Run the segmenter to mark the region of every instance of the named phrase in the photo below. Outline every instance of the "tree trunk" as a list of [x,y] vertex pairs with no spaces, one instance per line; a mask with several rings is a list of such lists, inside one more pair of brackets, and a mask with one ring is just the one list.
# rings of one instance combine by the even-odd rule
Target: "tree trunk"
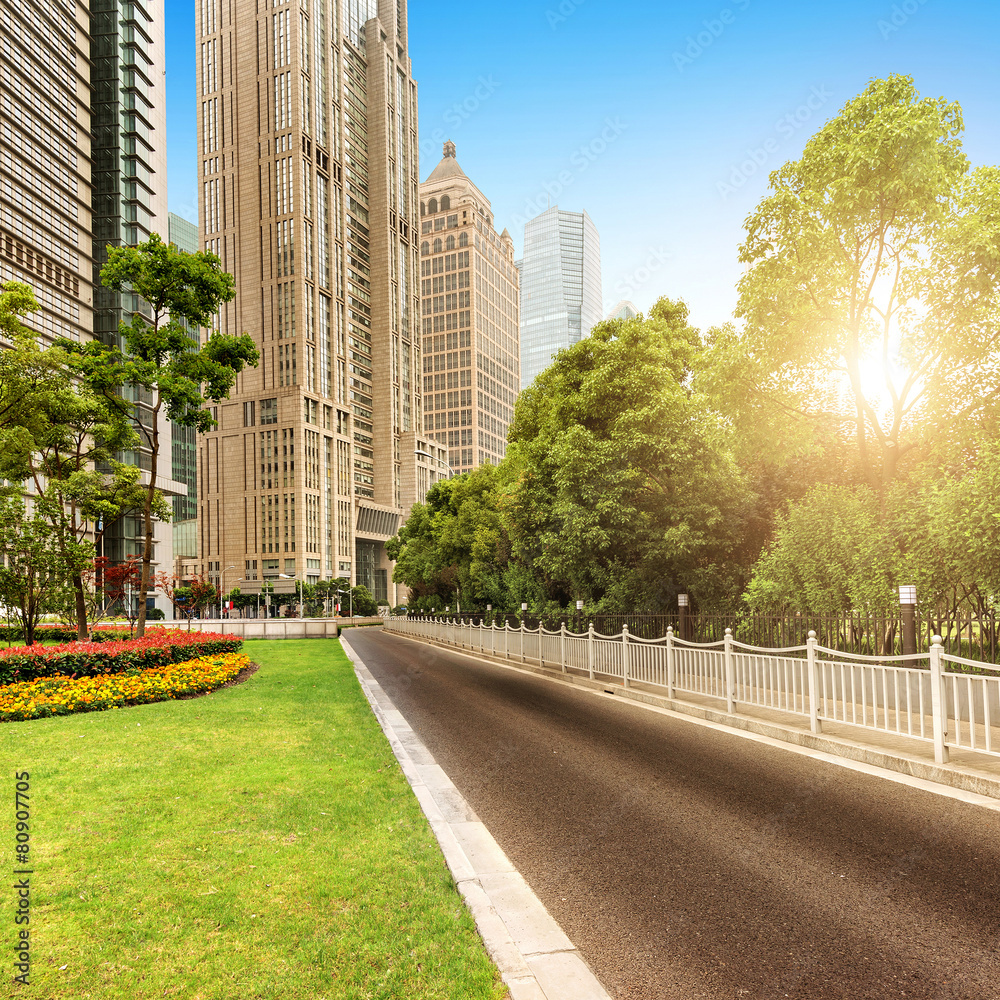
[[158,462],[158,424],[159,402],[152,412],[153,422],[151,435],[152,439],[150,480],[147,492],[144,514],[145,539],[142,563],[138,615],[135,635],[137,639],[143,638],[146,624],[146,602],[150,584],[153,541],[153,532],[152,509]]
[[86,641],[89,637],[89,633],[84,588],[81,574],[78,572],[73,575],[73,583],[78,632],[78,641]]

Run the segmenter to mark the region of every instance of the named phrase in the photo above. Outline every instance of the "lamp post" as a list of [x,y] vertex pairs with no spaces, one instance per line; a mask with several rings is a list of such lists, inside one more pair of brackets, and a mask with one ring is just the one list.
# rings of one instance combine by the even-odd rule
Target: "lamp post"
[[577,624],[577,632],[582,632],[582,620],[583,600],[580,599],[576,600]]
[[680,638],[684,640],[688,640],[688,622],[689,594],[678,594],[679,618],[679,624]]
[[223,614],[222,601],[225,590],[225,574],[231,569],[236,568],[236,564],[231,564],[221,571],[219,581],[219,618],[221,621]]
[[915,655],[917,650],[916,637],[916,620],[915,616],[916,600],[916,587],[911,585],[899,586],[899,597],[901,609],[901,626],[902,650],[904,655]]
[[350,580],[350,576],[340,576],[337,581],[344,581],[343,584],[338,583],[338,597],[341,592],[340,586],[346,586],[346,592],[349,598],[349,616],[353,619],[353,592]]
[[449,470],[449,478],[454,477],[455,473],[449,463],[427,451],[418,449],[413,452],[418,456],[429,458],[442,464]]

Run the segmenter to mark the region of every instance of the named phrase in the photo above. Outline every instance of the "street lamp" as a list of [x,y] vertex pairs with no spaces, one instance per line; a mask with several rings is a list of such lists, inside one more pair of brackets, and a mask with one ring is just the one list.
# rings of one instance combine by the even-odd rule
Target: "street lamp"
[[338,596],[342,593],[341,586],[346,586],[346,592],[349,598],[349,616],[353,619],[353,592],[350,581],[350,576],[341,576],[336,579],[344,581],[343,585],[338,583]]
[[429,458],[442,464],[449,470],[449,478],[454,477],[455,473],[449,463],[437,456],[436,456],[429,452],[418,449],[413,452],[418,456]]
[[300,619],[304,619],[301,583],[297,578],[283,573],[279,573],[278,576],[285,579],[294,579],[296,583],[296,592],[298,596],[298,615]]
[[680,638],[684,640],[688,639],[688,624],[689,594],[678,594],[679,618],[679,624]]
[[236,564],[231,564],[221,571],[219,579],[220,580],[219,607],[219,618],[221,621],[223,612],[222,605],[222,598],[225,591],[225,574],[231,569],[236,568]]
[[902,627],[902,643],[904,655],[916,653],[916,621],[915,612],[917,600],[916,593],[916,587],[912,585],[899,586],[899,598],[901,607]]

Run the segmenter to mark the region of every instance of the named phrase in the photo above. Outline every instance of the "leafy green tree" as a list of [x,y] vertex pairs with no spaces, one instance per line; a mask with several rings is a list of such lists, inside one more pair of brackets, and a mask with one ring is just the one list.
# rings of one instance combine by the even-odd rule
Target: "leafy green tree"
[[13,610],[20,624],[27,645],[34,645],[36,627],[46,613],[65,613],[71,601],[66,581],[64,555],[55,542],[49,523],[36,513],[29,513],[24,500],[19,496],[0,498],[0,603]]
[[358,585],[352,588],[353,611],[354,615],[361,616],[375,616],[378,612],[378,606],[374,598],[366,586],[362,585]]
[[233,276],[223,271],[218,257],[208,252],[189,254],[165,243],[155,234],[137,247],[110,247],[101,275],[104,286],[116,292],[131,291],[149,303],[149,319],[139,311],[132,314],[132,324],[122,324],[120,332],[124,348],[93,343],[78,349],[78,368],[92,391],[119,398],[125,385],[144,390],[151,399],[149,420],[135,415],[134,425],[152,462],[143,510],[145,535],[137,637],[144,634],[147,594],[150,590],[156,478],[159,472],[161,412],[173,422],[206,431],[216,424],[205,404],[225,398],[245,365],[256,365],[259,356],[250,336],[213,333],[203,347],[190,337],[183,324],[196,328],[208,325],[221,304],[230,301],[236,295]]
[[[75,379],[70,356],[56,346],[40,350],[33,344],[18,343],[7,353],[7,368],[26,386],[19,420],[0,430],[0,478],[13,483],[30,483],[33,488],[35,509],[49,524],[74,592],[74,612],[80,640],[88,636],[88,604],[84,577],[92,561],[92,550],[113,523],[144,508],[148,491],[139,484],[139,469],[116,462],[113,454],[132,445],[137,437],[120,405],[93,391]],[[170,519],[170,508],[158,490],[153,492],[153,515],[162,520]],[[32,370],[42,362],[48,375],[43,384],[27,388]]]
[[506,462],[510,484],[499,501],[516,560],[529,567],[548,599],[563,607],[579,598],[609,610],[663,610],[683,590],[709,605],[733,588],[731,539],[738,536],[749,496],[744,479],[728,450],[727,430],[692,386],[692,367],[703,347],[698,332],[689,325],[684,303],[660,299],[645,318],[600,324],[589,336],[561,354],[518,398]]
[[464,475],[435,483],[428,492],[424,503],[414,505],[410,516],[397,535],[387,543],[387,553],[396,563],[393,579],[410,587],[415,608],[452,605],[471,607],[492,603],[499,608],[505,604],[504,572],[508,565],[510,545],[500,518],[498,495],[503,483],[501,471],[491,465],[483,465]]
[[741,334],[730,328],[719,332],[711,368],[718,393],[745,424],[755,423],[761,438],[796,443],[844,428],[853,438],[862,479],[879,491],[898,476],[904,455],[925,453],[933,440],[995,418],[1000,391],[1000,168],[971,169],[961,146],[963,123],[960,106],[938,98],[920,98],[909,76],[876,80],[810,139],[800,160],[786,164],[770,176],[771,191],[749,219],[740,258],[748,268],[741,282],[737,315],[746,322]]
[[891,527],[883,521],[879,494],[868,486],[849,487],[818,486],[777,519],[773,543],[756,564],[746,595],[747,604],[755,610],[774,612],[842,613],[853,609],[864,613],[894,613],[898,608],[897,588],[901,582],[903,551]]

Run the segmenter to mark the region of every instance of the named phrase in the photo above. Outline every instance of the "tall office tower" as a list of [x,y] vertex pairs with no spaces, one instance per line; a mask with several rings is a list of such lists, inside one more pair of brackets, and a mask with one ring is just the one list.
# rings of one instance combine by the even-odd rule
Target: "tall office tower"
[[250,333],[261,353],[260,365],[240,375],[230,400],[218,406],[219,426],[199,443],[199,546],[205,571],[226,590],[236,583],[252,593],[264,579],[279,578],[275,591],[294,589],[290,576],[308,582],[345,575],[378,597],[396,602],[384,543],[437,472],[434,452],[421,427],[417,205],[417,92],[407,53],[406,0],[305,0],[295,5],[279,0],[198,0],[199,169],[201,241],[236,278],[236,299],[221,309],[214,325],[226,333]]
[[[131,294],[113,294],[100,287],[100,270],[106,259],[106,246],[140,242],[152,231],[166,231],[166,193],[163,0],[21,0],[0,10],[0,279],[25,281],[33,287],[40,309],[26,320],[42,339],[63,335],[76,340],[117,339],[119,322],[145,306]],[[142,520],[127,518],[112,526],[104,536],[103,553],[116,561],[142,550]],[[158,571],[171,567],[171,526],[157,524],[155,556]],[[149,471],[149,454],[141,448],[118,457]],[[157,483],[168,492],[183,491],[166,473]],[[148,401],[133,390],[128,397],[149,412]],[[161,433],[169,426],[162,417]]]
[[0,7],[0,280],[30,284],[41,308],[25,320],[42,341],[61,336],[86,342],[93,332],[93,279],[91,225],[91,185],[90,20],[86,8],[73,0],[24,0]]
[[518,262],[521,278],[520,354],[521,360],[521,388],[527,387],[541,371],[547,368],[556,352],[580,341],[602,318],[602,299],[599,238],[597,230],[587,213],[567,212],[555,206],[526,223],[523,258]]
[[457,164],[455,143],[445,142],[443,158],[420,188],[424,432],[448,450],[448,463],[457,473],[486,462],[497,464],[505,453],[506,435],[519,385],[518,279],[513,262],[513,243],[506,229],[499,236],[495,231],[490,203]]
[[[130,323],[134,312],[149,316],[148,304],[130,292],[115,293],[100,286],[100,271],[107,259],[107,246],[137,245],[156,233],[168,239],[165,97],[165,33],[163,0],[91,0],[93,223],[94,336],[108,343],[121,344],[120,323]],[[125,518],[110,527],[103,539],[103,554],[117,562],[144,549],[144,527],[141,518]],[[170,524],[155,522],[154,572],[173,570],[173,529]],[[184,495],[186,488],[172,479],[171,456],[161,444],[156,485],[169,496]],[[145,392],[126,387],[126,395],[138,408],[137,422],[151,426],[152,401]],[[151,469],[151,454],[141,437],[138,447],[117,457],[148,474]],[[160,441],[171,441],[170,425],[164,413],[158,415]],[[151,601],[170,614],[170,603],[162,594]]]
[[[171,523],[173,538],[174,576],[182,580],[187,575],[180,561],[197,560],[197,434],[195,429],[171,422],[171,458],[172,478],[186,486],[187,490],[186,496],[172,496],[173,518]],[[188,253],[196,253],[199,249],[198,226],[173,213],[168,213],[168,242]],[[199,331],[189,328],[185,322],[185,327],[194,340],[198,339]]]
[[638,310],[630,300],[620,300],[605,317],[606,321],[618,319],[628,320],[636,318],[639,314]]

